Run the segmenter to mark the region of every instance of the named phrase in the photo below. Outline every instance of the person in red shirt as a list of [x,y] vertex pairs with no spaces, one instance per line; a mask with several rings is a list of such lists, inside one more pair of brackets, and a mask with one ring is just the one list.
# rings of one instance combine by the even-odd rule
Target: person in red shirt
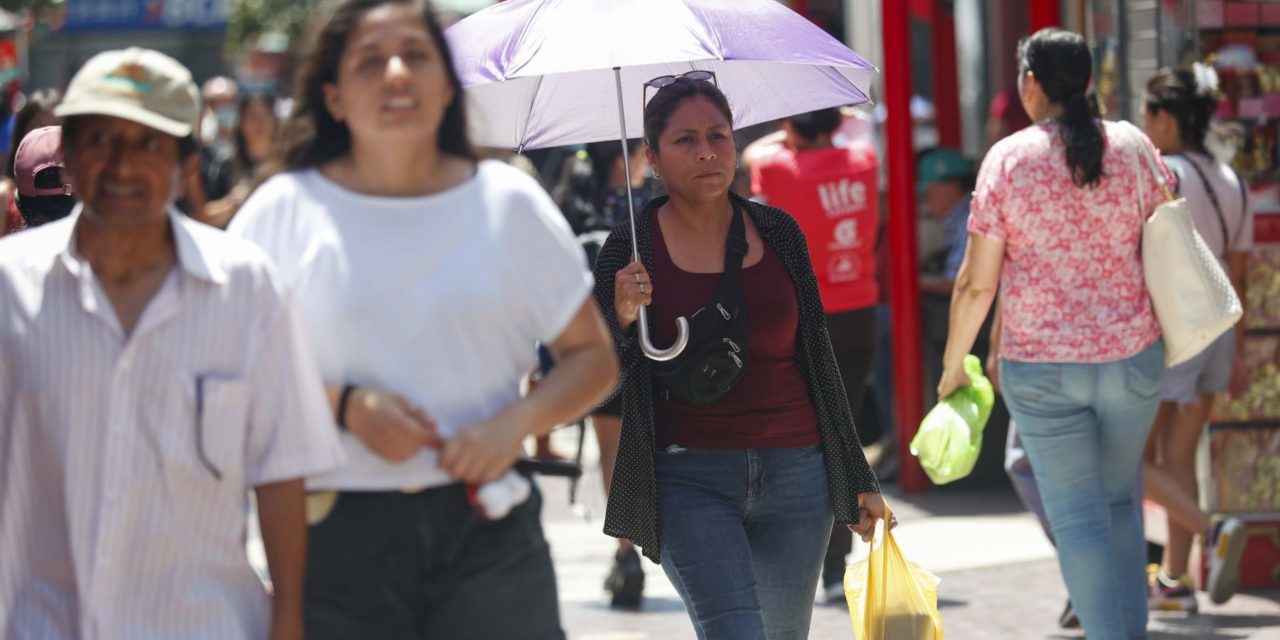
[[[874,307],[879,297],[875,250],[879,222],[878,201],[878,158],[872,145],[857,140],[846,147],[835,146],[831,139],[843,119],[837,107],[790,117],[783,122],[786,139],[769,153],[754,158],[751,166],[752,188],[758,200],[789,212],[799,224],[806,237],[836,359],[853,414],[858,415],[875,355],[876,321]],[[842,600],[845,559],[852,547],[852,536],[847,528],[836,526],[833,531],[823,570],[823,583],[828,599]]]

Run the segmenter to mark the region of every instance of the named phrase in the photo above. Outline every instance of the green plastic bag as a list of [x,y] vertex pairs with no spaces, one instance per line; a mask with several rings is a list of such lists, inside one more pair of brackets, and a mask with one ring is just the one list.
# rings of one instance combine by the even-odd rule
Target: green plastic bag
[[983,432],[994,403],[994,389],[989,379],[984,376],[979,358],[968,354],[963,361],[964,369],[970,380],[970,384],[957,390],[937,404],[926,416],[909,447],[933,482],[940,485],[964,478],[971,472],[979,456]]

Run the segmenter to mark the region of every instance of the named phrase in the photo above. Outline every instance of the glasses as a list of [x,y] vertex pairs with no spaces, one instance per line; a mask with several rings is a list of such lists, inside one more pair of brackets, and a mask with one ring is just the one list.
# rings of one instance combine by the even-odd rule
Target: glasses
[[709,82],[718,88],[718,84],[716,75],[713,71],[705,70],[693,70],[682,74],[658,76],[644,83],[642,90],[642,108],[641,113],[643,114],[647,108],[648,99],[647,92],[650,87],[655,88],[655,94],[663,89],[675,83],[678,79],[683,78],[690,80],[697,81]]

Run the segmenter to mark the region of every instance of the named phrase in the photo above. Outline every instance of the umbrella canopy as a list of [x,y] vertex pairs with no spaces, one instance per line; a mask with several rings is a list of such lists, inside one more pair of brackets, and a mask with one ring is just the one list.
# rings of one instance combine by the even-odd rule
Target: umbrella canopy
[[734,126],[741,127],[827,107],[865,102],[875,68],[829,34],[775,0],[509,0],[479,12],[451,27],[446,34],[463,85],[467,87],[473,142],[488,147],[535,148],[620,139],[615,67],[620,68],[626,138],[642,137],[642,84],[655,77],[698,69],[713,70],[734,111]]

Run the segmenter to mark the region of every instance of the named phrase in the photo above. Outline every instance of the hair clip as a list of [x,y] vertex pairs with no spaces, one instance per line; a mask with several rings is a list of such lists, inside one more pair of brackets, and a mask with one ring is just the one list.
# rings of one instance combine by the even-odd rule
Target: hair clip
[[1195,78],[1197,93],[1205,93],[1216,95],[1219,87],[1219,80],[1217,72],[1212,66],[1206,65],[1200,62],[1197,62],[1192,65],[1192,72]]

